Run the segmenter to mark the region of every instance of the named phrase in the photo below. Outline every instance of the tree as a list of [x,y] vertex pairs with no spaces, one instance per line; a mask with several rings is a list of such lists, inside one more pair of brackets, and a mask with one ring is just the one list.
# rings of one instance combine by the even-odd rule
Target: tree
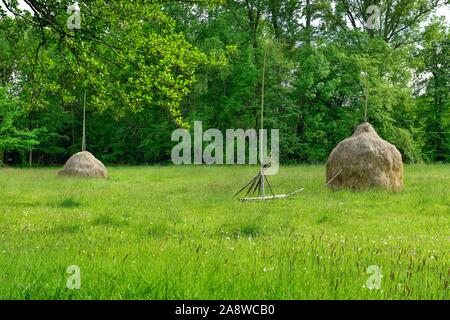
[[[349,21],[352,29],[366,29],[371,37],[377,37],[392,45],[394,47],[399,47],[403,45],[410,44],[414,34],[419,25],[426,20],[433,11],[441,5],[447,0],[345,0],[337,0],[336,9],[337,16],[341,18],[341,26],[347,28],[346,21]],[[376,5],[380,10],[378,18],[374,11],[367,11],[370,5]],[[369,18],[378,23],[378,29],[368,26]]]
[[[449,90],[450,82],[450,68],[448,58],[450,55],[450,27],[442,20],[436,20],[426,27],[421,44],[421,48],[418,53],[423,63],[419,69],[422,79],[422,86],[419,90],[419,108],[418,112],[424,129],[423,133],[425,142],[424,151],[428,159],[434,161],[450,161],[450,98]],[[422,91],[424,86],[425,92]]]
[[38,130],[29,130],[25,128],[21,128],[17,126],[16,120],[20,117],[22,112],[18,108],[17,101],[8,94],[6,87],[0,87],[0,165],[4,165],[4,152],[17,151],[21,153],[24,161],[23,154],[39,144],[37,137]]
[[71,30],[65,25],[68,17],[66,11],[71,2],[48,0],[44,1],[24,0],[34,13],[32,17],[19,10],[16,1],[2,1],[17,20],[25,21],[39,39],[34,48],[37,59],[41,58],[40,52],[54,45],[58,45],[58,53],[64,58],[68,72],[80,80],[82,88],[89,88],[94,95],[93,103],[100,111],[112,107],[120,117],[129,109],[136,111],[152,107],[166,108],[176,122],[180,125],[184,124],[179,108],[179,104],[189,91],[190,87],[195,80],[194,73],[199,64],[206,63],[205,57],[194,47],[186,41],[183,34],[175,32],[175,21],[163,13],[161,4],[157,2],[129,2],[119,1],[111,2],[107,5],[101,0],[80,3],[80,9],[82,13],[81,28]]
[[[72,30],[66,26],[68,1],[46,0],[26,0],[34,14],[18,10],[17,1],[2,0],[14,17],[0,13],[0,84],[7,87],[21,113],[14,121],[16,129],[48,128],[39,135],[40,144],[34,148],[34,158],[41,163],[60,163],[80,146],[83,92],[87,89],[87,128],[90,150],[109,163],[148,163],[168,161],[170,153],[170,132],[177,126],[187,126],[194,120],[202,120],[205,127],[222,129],[233,128],[258,128],[263,61],[266,54],[265,127],[280,129],[281,161],[323,162],[336,143],[351,134],[357,124],[364,120],[364,107],[367,87],[368,119],[385,139],[397,145],[405,161],[419,161],[423,154],[431,160],[448,160],[448,83],[447,45],[440,26],[421,33],[420,27],[442,0],[379,0],[296,0],[170,1],[85,1],[81,2],[81,28]],[[366,8],[371,4],[380,5],[382,19],[380,29],[368,29]],[[423,84],[422,89],[413,94],[413,84]],[[422,75],[421,79],[413,78],[413,73]]]

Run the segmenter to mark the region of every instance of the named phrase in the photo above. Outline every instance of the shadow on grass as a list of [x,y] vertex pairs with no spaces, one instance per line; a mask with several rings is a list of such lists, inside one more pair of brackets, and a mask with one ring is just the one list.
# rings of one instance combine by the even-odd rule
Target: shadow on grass
[[81,204],[79,201],[75,200],[72,198],[65,198],[65,199],[61,201],[58,205],[58,207],[63,208],[76,208],[81,206]]
[[50,233],[59,235],[72,234],[82,232],[82,226],[79,224],[71,224],[67,225],[60,225],[53,227],[50,229]]
[[128,221],[118,218],[109,216],[105,214],[103,214],[94,218],[91,223],[96,226],[103,226],[120,227],[126,225],[128,225]]

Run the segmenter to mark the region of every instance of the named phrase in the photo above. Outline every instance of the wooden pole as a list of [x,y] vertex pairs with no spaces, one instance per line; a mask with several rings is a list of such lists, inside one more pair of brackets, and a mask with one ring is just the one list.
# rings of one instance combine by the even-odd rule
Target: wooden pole
[[86,90],[85,88],[84,95],[83,113],[83,125],[82,142],[82,150],[83,152],[86,151]]
[[260,122],[261,126],[260,133],[260,149],[261,175],[260,180],[261,178],[260,185],[260,195],[264,197],[265,193],[264,186],[264,169],[263,165],[264,158],[263,160],[264,152],[263,148],[264,146],[263,136],[264,122],[264,104],[265,82],[265,71],[266,65],[267,49],[265,45],[264,50],[264,58],[263,63],[262,80],[261,99]]
[[366,84],[366,88],[365,92],[366,90],[365,94],[366,92],[365,99],[365,111],[364,118],[366,123],[367,121],[367,115],[368,99],[368,91],[367,82]]
[[[232,196],[234,197],[244,190],[245,188],[251,184],[257,179],[259,178],[259,173],[253,177],[248,183]],[[250,189],[252,188],[251,186]]]

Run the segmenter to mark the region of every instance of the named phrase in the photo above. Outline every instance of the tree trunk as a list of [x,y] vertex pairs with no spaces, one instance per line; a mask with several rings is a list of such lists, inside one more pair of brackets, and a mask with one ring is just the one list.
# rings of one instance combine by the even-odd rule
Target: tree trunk
[[306,41],[309,45],[311,42],[311,19],[312,21],[311,12],[311,7],[310,0],[307,0],[306,3],[305,11],[306,15],[305,20],[306,18],[306,26],[305,24],[306,30]]
[[72,145],[76,144],[75,143],[75,118],[73,106],[71,106],[72,123]]
[[20,151],[20,155],[22,166],[22,168],[26,167],[27,163],[26,158],[26,154],[24,150],[22,150]]
[[28,163],[30,168],[32,167],[33,157],[33,151],[31,148],[29,152],[29,157],[28,162],[30,163]]

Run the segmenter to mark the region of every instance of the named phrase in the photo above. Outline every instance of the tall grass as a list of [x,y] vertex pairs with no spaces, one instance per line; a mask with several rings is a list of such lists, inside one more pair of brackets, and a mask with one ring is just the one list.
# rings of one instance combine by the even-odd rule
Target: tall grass
[[[231,198],[232,194],[254,174],[255,168],[243,166],[200,166],[111,168],[109,181],[58,178],[54,169],[0,169],[0,298],[7,299],[450,299],[450,200],[449,193],[450,167],[445,165],[415,165],[405,167],[405,187],[403,192],[396,194],[380,191],[371,191],[363,193],[318,191],[324,180],[324,168],[320,166],[298,166],[284,167],[271,180],[276,193],[285,193],[304,186],[305,191],[289,199],[260,203],[243,203]],[[81,290],[69,290],[65,284],[70,275],[65,272],[69,265],[78,265],[81,270]],[[382,276],[380,290],[368,290],[366,283],[371,274],[365,273],[369,265],[380,266]]]

